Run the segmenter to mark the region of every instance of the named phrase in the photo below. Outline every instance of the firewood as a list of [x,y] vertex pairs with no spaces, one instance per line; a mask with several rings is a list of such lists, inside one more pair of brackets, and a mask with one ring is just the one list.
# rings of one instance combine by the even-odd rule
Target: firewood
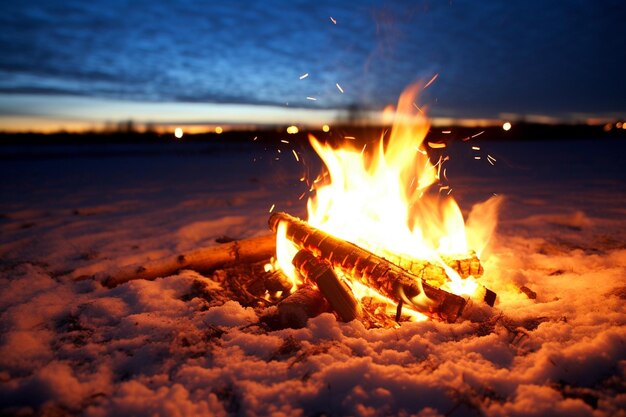
[[347,322],[351,321],[360,316],[361,312],[359,303],[346,283],[338,278],[329,262],[315,257],[312,253],[306,250],[300,250],[295,256],[292,261],[294,265],[305,278],[315,284],[342,321]]
[[430,285],[420,278],[387,260],[376,255],[354,244],[335,237],[313,227],[304,221],[284,213],[273,213],[269,220],[270,229],[276,231],[279,223],[284,222],[287,227],[286,233],[288,239],[302,249],[306,249],[321,258],[329,262],[335,267],[341,268],[370,287],[374,288],[397,303],[402,300],[418,311],[431,317],[450,322],[454,322],[460,315],[466,303],[466,299]]
[[[398,256],[385,256],[385,259],[395,264],[421,278],[432,285],[440,286],[449,280],[446,270],[441,266],[427,261],[403,258]],[[470,276],[478,278],[482,275],[484,271],[479,259],[473,251],[459,258],[448,256],[441,256],[444,263],[458,273],[461,278],[466,278]]]
[[287,291],[292,288],[292,283],[286,275],[280,270],[275,271],[267,272],[264,275],[263,280],[265,289],[270,292]]
[[280,322],[282,327],[301,328],[305,326],[308,319],[319,315],[329,309],[329,305],[321,292],[312,286],[303,286],[281,301],[278,305],[278,313]]
[[106,287],[114,287],[129,281],[140,279],[150,280],[171,275],[183,269],[190,269],[200,272],[211,271],[224,266],[241,262],[254,262],[270,258],[275,252],[275,235],[266,235],[227,243],[212,247],[196,249],[185,253],[143,263],[123,267],[117,270],[95,274],[93,278],[100,280]]

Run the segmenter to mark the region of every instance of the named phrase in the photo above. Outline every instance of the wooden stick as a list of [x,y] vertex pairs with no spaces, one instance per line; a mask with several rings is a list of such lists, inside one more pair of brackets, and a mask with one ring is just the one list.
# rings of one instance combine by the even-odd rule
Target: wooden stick
[[359,303],[346,283],[340,280],[335,273],[331,264],[324,260],[317,258],[310,252],[303,249],[298,252],[294,257],[292,263],[300,272],[305,278],[315,284],[342,321],[347,322],[354,320],[361,315],[361,311]]
[[452,294],[428,284],[420,278],[392,263],[350,242],[344,241],[317,229],[299,219],[284,213],[275,213],[270,216],[269,223],[271,229],[276,231],[279,223],[284,222],[287,227],[287,238],[302,249],[306,249],[315,255],[346,271],[352,276],[397,302],[401,300],[407,303],[420,312],[437,319],[453,322],[458,318],[466,304],[466,300],[458,295]]
[[317,316],[323,312],[328,310],[328,304],[322,294],[318,289],[311,286],[303,286],[283,300],[278,305],[278,313],[280,322],[283,327],[300,328],[304,327],[308,319]]
[[93,278],[100,280],[106,287],[114,287],[129,281],[140,279],[150,280],[171,275],[182,269],[192,269],[199,272],[211,271],[229,264],[235,264],[239,262],[254,262],[269,258],[275,254],[275,244],[276,236],[268,235],[235,241],[212,247],[198,249],[188,252],[142,263],[123,267],[117,270],[94,275]]

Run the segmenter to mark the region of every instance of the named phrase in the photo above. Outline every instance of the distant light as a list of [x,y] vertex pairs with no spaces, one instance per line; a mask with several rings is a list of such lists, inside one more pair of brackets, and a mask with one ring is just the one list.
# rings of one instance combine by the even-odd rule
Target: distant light
[[510,122],[505,122],[502,126],[502,127],[505,131],[509,131],[510,130],[512,126]]
[[322,127],[323,132],[329,132],[330,130],[330,126],[326,124],[325,123]]
[[179,139],[183,137],[183,133],[184,133],[182,128],[178,127],[177,127],[174,132],[175,137]]
[[622,126],[622,129],[626,129],[626,124],[625,122]]
[[216,128],[215,126],[215,133],[217,134],[221,134],[223,132],[223,128],[221,126],[217,126]]
[[620,129],[621,128],[622,128],[624,124],[621,122],[617,122],[616,124],[616,128]]
[[608,123],[604,125],[603,129],[605,132],[609,132],[612,128],[613,127],[612,123]]
[[299,131],[298,127],[294,125],[288,126],[286,130],[288,134],[297,134]]

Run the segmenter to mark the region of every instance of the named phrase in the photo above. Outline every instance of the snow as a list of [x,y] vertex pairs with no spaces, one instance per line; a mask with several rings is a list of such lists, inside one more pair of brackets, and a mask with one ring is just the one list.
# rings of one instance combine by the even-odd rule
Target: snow
[[[612,143],[600,147],[590,142],[543,143],[540,151],[526,143],[481,143],[482,148],[498,159],[496,166],[477,165],[458,150],[459,169],[447,169],[461,207],[469,214],[472,205],[495,193],[505,195],[499,228],[484,262],[483,284],[498,293],[497,307],[453,324],[435,322],[405,323],[395,329],[366,329],[360,322],[340,323],[329,312],[312,319],[301,329],[264,330],[257,310],[234,301],[207,300],[192,290],[195,282],[218,294],[222,277],[187,271],[152,281],[132,281],[109,290],[93,280],[73,281],[77,277],[210,244],[220,235],[239,238],[265,234],[269,206],[303,216],[304,202],[298,201],[300,166],[296,161],[274,160],[272,150],[210,147],[204,153],[189,144],[175,152],[87,157],[20,158],[2,161],[0,195],[0,413],[18,415],[52,413],[89,416],[330,415],[375,416],[379,415],[598,416],[626,415],[626,272],[625,177],[618,158],[625,145]],[[537,293],[533,300],[519,290],[522,285]],[[550,163],[557,151],[559,162]]]

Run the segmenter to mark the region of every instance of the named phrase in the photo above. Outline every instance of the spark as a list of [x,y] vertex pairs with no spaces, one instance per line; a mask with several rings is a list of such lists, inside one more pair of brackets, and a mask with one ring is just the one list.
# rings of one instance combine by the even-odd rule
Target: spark
[[441,134],[449,134],[453,132],[450,130],[446,130],[441,132],[443,133]]
[[496,160],[497,159],[488,154],[487,157],[489,159],[494,161],[495,162]]
[[444,190],[448,190],[451,188],[447,185],[445,186],[441,186],[439,190],[439,192],[443,191]]
[[448,179],[446,173],[447,168],[444,168],[443,172],[443,176],[447,181]]
[[336,86],[339,91],[340,91],[343,95],[344,91],[340,85],[338,84],[340,83],[336,83]]
[[301,181],[299,182],[304,182],[306,179],[304,176],[299,179]]
[[420,153],[424,155],[427,155],[427,152],[424,150],[420,148],[416,148],[416,150]]
[[479,156],[475,156],[474,159],[479,160],[482,158]]
[[478,146],[472,146],[472,150],[479,151],[480,149],[480,147]]
[[438,161],[436,165],[437,167],[437,171],[436,178],[439,179],[440,179],[440,173],[442,165],[442,157],[440,156]]
[[297,162],[299,162],[299,158],[296,151],[292,149],[292,152]]
[[364,145],[361,151],[361,155],[363,155],[366,148],[367,144],[364,144]]
[[301,80],[302,80],[308,77],[309,75],[309,73],[306,73],[302,75],[298,78]]
[[317,99],[317,98],[309,96],[306,97],[307,100],[316,101]]
[[299,197],[299,198],[297,199],[302,200],[306,194],[306,192],[303,192]]
[[471,136],[471,138],[474,138],[479,136],[483,134],[485,131],[482,131],[476,134]]
[[437,78],[439,74],[437,72],[424,87],[423,89],[425,89],[431,85]]
[[279,149],[276,150],[278,151],[276,152],[281,153],[281,150]]
[[357,139],[353,136],[345,136],[344,139],[353,140]]
[[336,19],[335,19],[331,16],[330,15],[330,19],[332,23],[336,25],[337,23]]
[[414,103],[413,104],[413,105],[419,112],[423,114],[424,113],[420,107],[416,105],[418,104]]
[[452,188],[450,188],[447,194],[448,195],[450,195],[452,191]]
[[494,165],[494,161],[493,163],[491,159],[487,159],[490,164],[493,165]]
[[253,139],[253,141],[256,141],[258,138],[258,136],[255,136]]
[[275,204],[272,204],[272,205],[269,210],[269,214],[270,213],[274,210],[275,206]]
[[438,149],[445,148],[446,146],[446,144],[444,143],[428,142],[429,147],[433,148],[434,149]]
[[283,143],[289,144],[289,141],[285,140],[281,140],[282,144]]

